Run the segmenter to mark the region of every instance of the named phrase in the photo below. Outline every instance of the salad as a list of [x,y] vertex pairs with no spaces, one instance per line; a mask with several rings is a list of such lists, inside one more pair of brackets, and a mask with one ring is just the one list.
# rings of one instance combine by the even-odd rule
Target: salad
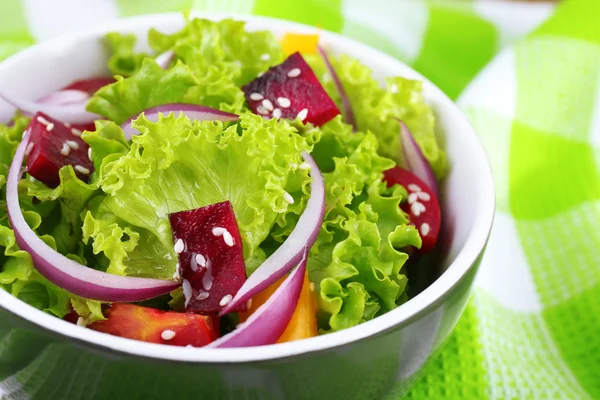
[[314,35],[287,34],[281,39],[266,31],[249,32],[242,21],[190,19],[181,31],[168,35],[152,29],[147,36],[153,55],[134,51],[135,36],[111,32],[105,37],[112,53],[107,66],[114,77],[96,77],[79,81],[34,101],[0,92],[0,96],[18,109],[12,120],[0,125],[0,184],[3,210],[0,216],[0,287],[34,307],[87,328],[131,339],[180,346],[236,347],[264,345],[303,339],[348,328],[382,315],[408,300],[406,266],[434,249],[442,223],[436,185],[447,171],[447,159],[434,134],[435,117],[421,94],[421,82],[398,77],[387,78],[383,86],[366,66],[347,56],[333,57]]

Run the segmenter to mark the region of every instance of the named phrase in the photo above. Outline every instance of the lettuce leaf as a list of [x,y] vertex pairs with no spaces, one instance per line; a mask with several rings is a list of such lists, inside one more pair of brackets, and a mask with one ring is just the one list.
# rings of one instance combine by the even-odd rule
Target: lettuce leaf
[[111,32],[106,35],[106,40],[111,51],[111,55],[108,61],[108,67],[112,74],[126,77],[135,74],[141,67],[144,58],[149,57],[149,55],[145,53],[138,53],[134,51],[136,40],[136,36],[132,34],[121,34],[117,32]]
[[[435,133],[435,117],[432,109],[425,102],[422,92],[422,82],[399,77],[385,78],[385,88],[381,87],[381,82],[374,78],[372,71],[357,60],[344,55],[338,58],[330,57],[333,66],[343,85],[352,105],[358,131],[372,131],[380,142],[386,144],[379,147],[379,153],[402,164],[403,160],[399,136],[399,126],[396,119],[401,119],[406,123],[432,167],[438,178],[444,178],[448,168],[447,158]],[[307,60],[334,101],[341,107],[341,98],[329,73],[319,55],[305,55]]]

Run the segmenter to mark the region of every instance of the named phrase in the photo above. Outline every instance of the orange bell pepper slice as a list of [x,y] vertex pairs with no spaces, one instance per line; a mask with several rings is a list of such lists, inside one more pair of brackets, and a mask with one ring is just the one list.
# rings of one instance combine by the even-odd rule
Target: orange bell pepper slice
[[[315,294],[311,287],[311,283],[308,278],[308,273],[305,273],[303,285],[296,309],[285,331],[279,339],[277,343],[281,343],[313,337],[318,335],[317,320],[316,321],[317,305]],[[253,297],[251,305],[247,311],[238,313],[240,322],[244,322],[263,304],[267,301],[267,300],[284,281],[285,276]]]

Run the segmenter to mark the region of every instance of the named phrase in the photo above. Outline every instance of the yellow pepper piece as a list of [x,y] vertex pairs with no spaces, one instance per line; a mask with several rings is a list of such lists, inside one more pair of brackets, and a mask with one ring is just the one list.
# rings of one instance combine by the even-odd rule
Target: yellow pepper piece
[[[299,298],[297,307],[286,329],[278,341],[280,343],[302,339],[317,336],[318,332],[316,317],[317,309],[317,302],[308,277],[308,273],[306,273],[304,279],[302,290]],[[263,304],[284,281],[285,276],[253,297],[251,307],[245,312],[239,312],[239,319],[242,323]]]
[[286,55],[292,54],[296,52],[307,53],[315,53],[319,50],[317,48],[319,40],[319,36],[316,34],[304,34],[288,33],[283,36],[281,41],[283,50]]

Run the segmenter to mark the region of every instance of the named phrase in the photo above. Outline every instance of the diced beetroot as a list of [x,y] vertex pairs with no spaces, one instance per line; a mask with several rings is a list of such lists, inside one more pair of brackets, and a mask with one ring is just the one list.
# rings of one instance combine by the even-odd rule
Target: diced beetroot
[[295,119],[312,123],[317,126],[321,126],[339,114],[340,112],[337,106],[324,89],[312,70],[300,54],[296,52],[288,57],[282,64],[271,68],[263,75],[257,78],[243,87],[248,104],[254,113],[267,117]]
[[425,253],[432,250],[437,242],[440,230],[441,222],[441,213],[438,199],[433,192],[425,183],[410,172],[399,167],[395,167],[384,172],[385,180],[389,188],[395,184],[400,184],[406,188],[408,192],[408,201],[403,203],[401,207],[408,215],[412,225],[416,226],[422,239],[422,244],[420,252]]
[[68,165],[73,165],[77,176],[82,180],[87,182],[94,168],[88,154],[89,145],[81,139],[81,130],[52,118],[39,112],[34,115],[28,128],[31,132],[26,154],[27,173],[50,187],[56,187],[60,182],[58,173],[61,167]]
[[159,310],[130,304],[116,303],[105,310],[106,320],[93,323],[88,328],[113,335],[146,342],[179,346],[187,346],[202,347],[217,339],[220,333],[218,317],[210,316],[204,316],[193,314]]
[[179,256],[179,272],[183,280],[183,289],[186,302],[186,311],[204,314],[216,314],[231,300],[246,280],[246,275],[241,238],[232,206],[229,200],[197,209],[174,213],[169,216],[173,234],[175,249]]
[[86,92],[91,95],[101,88],[115,82],[115,79],[111,77],[95,77],[97,78],[92,78],[81,80],[76,81],[67,86],[62,89],[66,90],[80,90]]

